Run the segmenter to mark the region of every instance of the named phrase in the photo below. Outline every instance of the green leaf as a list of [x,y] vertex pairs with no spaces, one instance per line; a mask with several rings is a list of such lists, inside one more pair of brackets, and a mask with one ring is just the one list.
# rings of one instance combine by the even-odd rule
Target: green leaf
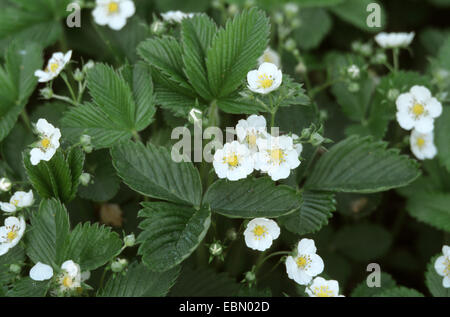
[[341,252],[353,260],[361,262],[366,262],[380,258],[388,251],[392,242],[392,238],[390,233],[382,227],[374,224],[362,223],[361,224],[349,225],[342,227],[336,234],[334,243],[336,248]]
[[173,37],[169,36],[165,36],[161,38],[154,38],[148,39],[140,44],[138,47],[138,53],[146,62],[159,70],[168,78],[178,84],[193,91],[187,81],[187,79],[183,71],[184,66],[183,61],[183,49],[179,42]]
[[202,189],[200,177],[198,171],[191,162],[183,162],[177,163],[172,160],[170,152],[167,148],[154,146],[150,143],[146,146],[141,143],[127,142],[116,146],[112,148],[111,153],[113,160],[113,164],[120,178],[132,189],[144,195],[154,198],[161,199],[177,203],[192,205],[198,207],[201,202]]
[[33,281],[30,277],[26,277],[14,283],[13,288],[6,293],[6,297],[44,297],[48,290],[50,282],[48,281]]
[[208,78],[211,90],[214,96],[220,98],[228,95],[241,85],[246,75],[256,64],[257,59],[261,56],[267,45],[269,33],[269,20],[262,11],[255,9],[246,10],[234,17],[232,21],[227,22],[225,29],[221,29],[214,38],[210,47],[207,52],[207,58],[206,62],[207,68]]
[[448,207],[450,204],[450,194],[446,193],[426,192],[416,192],[408,198],[406,209],[410,215],[418,220],[434,227],[440,230],[450,232],[450,210]]
[[441,116],[436,120],[435,127],[435,141],[438,152],[437,156],[442,165],[445,166],[448,171],[450,171],[450,125],[447,123],[450,122],[450,107],[448,106],[443,107],[443,112]]
[[23,248],[20,245],[8,250],[8,252],[0,257],[0,286],[9,284],[15,278],[16,274],[10,271],[10,265],[13,264],[22,265],[25,261],[25,253]]
[[379,32],[385,27],[386,23],[386,18],[387,14],[382,5],[380,5],[380,9],[381,27],[370,27],[367,23],[367,18],[371,12],[368,12],[367,9],[368,5],[372,3],[377,3],[376,1],[370,0],[347,0],[335,6],[330,6],[330,11],[332,12],[344,21],[351,24],[356,27],[367,32],[376,33],[374,32]]
[[22,151],[30,144],[35,141],[34,136],[30,134],[24,125],[19,121],[10,132],[8,136],[4,140],[2,143],[2,156],[4,160],[12,170],[14,174],[14,179],[26,180],[26,172],[23,164],[22,157]]
[[335,145],[321,157],[314,169],[305,186],[307,189],[314,190],[367,193],[383,191],[393,188],[404,186],[415,180],[420,174],[417,162],[403,155],[399,155],[398,150],[390,149],[386,149],[387,143],[379,141],[375,141],[369,137],[361,138],[353,136],[342,141]]
[[99,148],[107,148],[118,142],[129,139],[136,133],[146,128],[150,123],[155,112],[151,79],[150,68],[137,63],[133,68],[127,67],[123,70],[123,74],[104,64],[98,64],[87,73],[87,86],[92,97],[92,102],[76,107],[72,107],[65,115],[61,122],[63,130],[63,135],[67,136],[74,143],[78,142],[80,136],[84,134],[91,136],[94,147]]
[[65,156],[61,150],[57,151],[50,161],[42,161],[37,165],[32,165],[30,161],[30,156],[28,153],[24,153],[24,163],[28,177],[31,183],[41,197],[46,198],[56,197],[63,202],[67,202],[71,200],[75,197],[79,184],[79,180],[84,162],[84,152],[78,148],[72,148]]
[[209,210],[203,209],[197,210],[190,207],[162,202],[155,202],[151,203],[142,203],[144,208],[139,213],[139,217],[147,218],[141,222],[139,226],[143,231],[138,238],[138,242],[141,243],[138,252],[142,257],[143,262],[149,266],[151,270],[159,272],[167,271],[179,264],[189,256],[197,247],[203,239],[209,228],[211,221],[211,214]]
[[174,284],[180,272],[180,268],[176,267],[166,272],[154,272],[141,263],[133,262],[128,268],[125,274],[115,274],[110,278],[103,289],[100,289],[97,295],[100,297],[162,297],[166,295]]
[[302,200],[301,195],[294,189],[285,185],[276,186],[274,181],[267,177],[261,178],[249,178],[237,181],[230,181],[223,179],[218,180],[210,186],[205,194],[204,201],[204,205],[209,205],[212,211],[233,218],[249,218],[266,217],[273,218],[288,214],[300,208]]
[[34,72],[42,67],[42,48],[36,44],[31,43],[27,44],[17,43],[13,43],[7,49],[5,55],[5,63],[4,67],[0,67],[0,141],[4,139],[9,133],[15,124],[20,114],[24,108],[30,96],[37,84],[37,79],[34,75]]
[[297,4],[302,7],[322,7],[333,6],[341,3],[345,1],[346,0],[293,0],[292,2],[296,3]]
[[207,50],[210,46],[213,38],[217,30],[216,24],[205,14],[196,14],[193,18],[187,19],[183,19],[181,23],[181,32],[182,38],[184,70],[189,81],[200,96],[206,100],[211,100],[213,97],[210,91],[205,61]]
[[238,94],[232,94],[229,96],[221,99],[217,101],[218,107],[223,111],[227,113],[236,114],[257,114],[261,112],[267,112],[267,109],[265,108],[259,103],[252,99],[243,97]]
[[302,22],[300,26],[294,30],[293,35],[300,48],[307,50],[313,49],[317,48],[329,32],[332,26],[332,20],[329,14],[326,10],[318,8],[309,8],[300,10],[299,17]]
[[443,254],[439,254],[431,258],[429,263],[427,265],[427,269],[425,273],[425,282],[431,294],[435,297],[450,297],[450,288],[444,288],[443,281],[444,277],[439,275],[436,271],[434,267],[437,258]]
[[186,266],[183,266],[182,270],[177,282],[171,290],[169,296],[174,297],[218,297],[231,296],[236,294],[239,288],[239,284],[225,272],[218,273],[209,267],[203,268],[198,268],[194,269]]
[[328,224],[328,219],[332,218],[332,214],[336,209],[336,202],[334,196],[334,194],[325,192],[304,191],[302,194],[303,201],[300,208],[293,213],[279,218],[282,225],[291,232],[301,235],[317,232],[324,225]]
[[399,286],[387,290],[382,292],[379,294],[375,295],[375,297],[424,297],[424,295],[417,291],[418,290],[408,288],[403,286]]
[[86,186],[80,186],[78,192],[80,197],[98,202],[103,202],[112,199],[118,192],[120,185],[120,180],[112,164],[111,156],[107,150],[99,150],[87,156],[86,171],[93,176],[91,183]]
[[357,286],[352,292],[350,296],[353,297],[372,297],[378,295],[383,292],[392,288],[396,287],[397,285],[395,281],[390,274],[381,271],[380,278],[380,287],[369,287],[366,280],[357,285]]
[[66,260],[65,256],[66,245],[68,241],[69,231],[69,220],[67,212],[64,206],[56,200],[42,200],[38,211],[33,213],[31,219],[31,230],[25,235],[26,243],[26,253],[34,263],[41,262],[50,265],[55,269],[59,268],[62,263]]
[[66,258],[70,259],[79,264],[83,271],[88,270],[93,270],[107,263],[115,256],[119,255],[123,243],[118,234],[114,232],[112,232],[110,227],[101,226],[97,223],[93,224],[86,223],[84,224],[78,224],[70,234],[68,243],[66,245]]

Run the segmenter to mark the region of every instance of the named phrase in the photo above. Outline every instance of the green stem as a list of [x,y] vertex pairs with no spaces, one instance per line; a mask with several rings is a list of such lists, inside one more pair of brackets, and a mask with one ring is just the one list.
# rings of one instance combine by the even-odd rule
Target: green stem
[[67,77],[65,73],[61,73],[61,76],[65,83],[68,88],[69,91],[71,95],[72,99],[75,103],[77,103],[77,99],[70,83],[69,82]]
[[32,131],[32,126],[28,115],[26,111],[26,109],[24,109],[21,113],[21,117],[23,121],[29,130]]
[[393,52],[393,56],[394,70],[396,73],[399,69],[399,50],[398,48],[394,48],[392,52]]
[[134,140],[137,142],[141,142],[141,138],[138,132],[136,131],[132,131],[132,135]]
[[78,106],[78,104],[69,98],[67,97],[54,94],[53,94],[52,98],[66,102],[74,106]]
[[291,251],[279,251],[270,254],[264,258],[255,266],[254,270],[255,276],[257,272],[266,261],[271,258],[280,255],[287,255],[291,254]]

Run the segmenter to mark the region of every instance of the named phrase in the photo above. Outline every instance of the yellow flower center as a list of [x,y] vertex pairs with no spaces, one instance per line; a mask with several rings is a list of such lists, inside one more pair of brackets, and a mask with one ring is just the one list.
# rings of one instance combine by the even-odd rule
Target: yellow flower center
[[284,156],[284,152],[280,149],[272,149],[274,150],[270,150],[270,156],[271,160],[279,165],[280,164],[285,161]]
[[266,227],[264,226],[257,225],[253,230],[254,235],[257,237],[259,237],[264,236],[267,231]]
[[256,141],[257,137],[255,134],[251,134],[247,136],[247,141],[250,146],[254,146],[256,145]]
[[263,61],[265,62],[272,63],[272,59],[270,55],[271,54],[265,53],[263,57]]
[[424,146],[425,144],[425,140],[422,138],[418,138],[417,141],[417,146],[420,148]]
[[108,4],[108,10],[109,14],[116,13],[119,9],[119,4],[117,2],[113,1]]
[[448,257],[446,257],[446,259],[444,263],[445,266],[444,273],[446,276],[450,276],[450,258]]
[[234,153],[226,157],[225,158],[225,162],[229,164],[227,165],[233,166],[231,167],[236,167],[239,163],[237,155]]
[[306,267],[309,263],[310,261],[309,256],[300,256],[296,259],[296,263],[298,267],[302,269]]
[[423,105],[418,103],[417,103],[412,107],[412,111],[415,116],[419,116],[423,114],[425,110]]
[[50,140],[47,138],[45,138],[41,140],[41,144],[44,149],[47,149],[48,148],[50,144]]
[[62,282],[63,285],[68,288],[72,286],[71,285],[73,284],[73,281],[71,277],[69,276],[65,276]]
[[333,291],[328,288],[328,286],[322,286],[320,287],[316,287],[314,288],[314,292],[317,297],[333,297]]
[[14,206],[16,206],[17,207],[19,203],[19,200],[16,199],[11,202]]
[[50,70],[52,73],[56,72],[59,66],[59,64],[57,63],[51,63],[50,66]]
[[15,230],[13,230],[7,233],[7,239],[10,241],[14,240],[18,235],[17,234]]
[[262,88],[266,89],[272,86],[273,82],[274,81],[265,74],[263,74],[258,76],[259,79],[258,80],[259,83]]

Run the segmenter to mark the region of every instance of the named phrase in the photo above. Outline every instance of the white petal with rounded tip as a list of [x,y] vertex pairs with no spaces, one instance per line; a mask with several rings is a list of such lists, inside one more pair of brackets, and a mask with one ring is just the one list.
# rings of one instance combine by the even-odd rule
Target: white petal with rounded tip
[[10,212],[15,212],[17,209],[15,205],[9,203],[1,202],[0,205],[0,209],[5,212],[12,213]]
[[416,86],[418,85],[414,86],[410,89],[410,94],[411,92],[418,103],[425,104],[431,97],[431,93],[426,87],[422,86]]
[[311,258],[311,262],[310,266],[306,267],[305,270],[306,273],[312,276],[315,276],[323,272],[324,268],[324,263],[322,259],[319,255],[315,254],[309,254],[310,260]]
[[397,112],[396,115],[397,120],[399,124],[403,129],[407,130],[411,130],[414,126],[415,122],[414,121],[409,114],[402,112]]
[[442,109],[442,104],[435,98],[434,97],[430,99],[427,104],[427,109],[432,117],[435,118],[439,117],[442,113],[443,107]]
[[447,256],[450,256],[450,246],[444,245],[442,249],[442,253]]
[[29,273],[30,278],[36,281],[42,281],[47,280],[53,277],[53,268],[49,265],[38,262],[31,269]]
[[434,267],[436,271],[440,276],[444,276],[446,275],[445,272],[446,267],[445,262],[446,262],[446,258],[445,256],[441,256],[437,258],[434,264]]
[[133,1],[129,0],[125,1],[120,2],[120,6],[121,14],[126,18],[133,16],[135,13],[135,6]]
[[316,246],[315,245],[314,240],[306,238],[303,238],[298,244],[297,248],[298,254],[315,254],[317,250]]

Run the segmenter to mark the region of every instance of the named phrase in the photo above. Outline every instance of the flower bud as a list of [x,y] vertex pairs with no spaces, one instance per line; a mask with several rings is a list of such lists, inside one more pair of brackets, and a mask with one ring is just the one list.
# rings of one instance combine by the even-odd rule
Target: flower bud
[[20,274],[21,270],[21,266],[17,264],[11,264],[9,268],[9,271],[12,273],[16,274]]
[[135,245],[135,235],[133,234],[131,234],[124,237],[124,243],[126,247],[131,247]]
[[218,242],[214,242],[216,243],[211,244],[209,248],[209,250],[210,254],[214,256],[218,256],[222,254],[223,250],[223,249],[222,245]]
[[295,68],[295,72],[299,73],[300,74],[305,74],[307,72],[307,68],[305,64],[302,61],[298,63]]
[[289,38],[289,40],[288,38],[284,44],[285,49],[288,51],[292,51],[296,48],[296,44],[294,40],[291,38]]
[[292,20],[290,24],[293,29],[295,29],[299,28],[302,24],[302,20],[299,18],[296,18],[292,19]]
[[313,146],[318,146],[323,143],[324,139],[325,140],[323,136],[316,132],[315,132],[311,135],[309,143],[310,142]]
[[11,181],[7,178],[1,178],[0,181],[0,191],[6,192],[10,190],[12,186],[12,185]]
[[276,24],[282,24],[284,20],[283,14],[279,12],[275,12],[273,16],[273,19]]
[[286,3],[283,8],[284,11],[286,15],[289,19],[294,17],[298,13],[299,9],[298,5],[294,3]]
[[78,68],[77,68],[74,73],[73,75],[75,80],[78,82],[79,82],[83,81],[84,77],[84,73]]
[[400,94],[399,90],[395,89],[389,89],[387,96],[387,98],[391,101],[395,101]]
[[359,78],[360,74],[360,70],[359,67],[354,64],[347,68],[347,74],[351,77],[349,78],[355,79]]
[[239,7],[235,4],[230,4],[228,7],[228,13],[232,16],[236,15],[239,11]]
[[151,32],[156,35],[160,35],[164,33],[165,33],[166,29],[165,24],[161,21],[157,20],[152,23],[150,27]]
[[251,271],[247,271],[249,272],[246,272],[245,277],[246,281],[251,282],[255,281],[256,277],[255,273]]
[[40,94],[43,98],[47,100],[52,98],[53,96],[53,91],[50,87],[46,87],[40,90]]
[[88,135],[83,134],[83,135],[80,136],[80,141],[81,145],[85,146],[86,145],[91,145],[91,137]]
[[190,112],[189,113],[188,119],[190,123],[195,124],[193,125],[200,124],[202,120],[202,111],[196,108],[192,108]]
[[226,237],[231,241],[232,241],[236,240],[238,236],[237,235],[236,229],[235,228],[231,228],[229,229],[228,229],[226,233]]
[[127,266],[128,265],[128,261],[126,259],[122,259],[118,258],[116,260],[111,263],[111,268],[112,272],[119,273],[117,272],[122,272]]
[[88,173],[83,173],[81,174],[79,179],[82,186],[88,186],[91,181],[91,175]]
[[82,71],[85,72],[86,72],[90,69],[92,69],[95,65],[94,61],[93,60],[89,60],[83,67]]
[[359,84],[355,82],[351,82],[348,86],[347,88],[349,92],[354,93],[358,92],[360,88],[360,85]]
[[375,64],[383,64],[387,62],[387,57],[385,53],[383,52],[379,52],[372,58],[372,62]]

